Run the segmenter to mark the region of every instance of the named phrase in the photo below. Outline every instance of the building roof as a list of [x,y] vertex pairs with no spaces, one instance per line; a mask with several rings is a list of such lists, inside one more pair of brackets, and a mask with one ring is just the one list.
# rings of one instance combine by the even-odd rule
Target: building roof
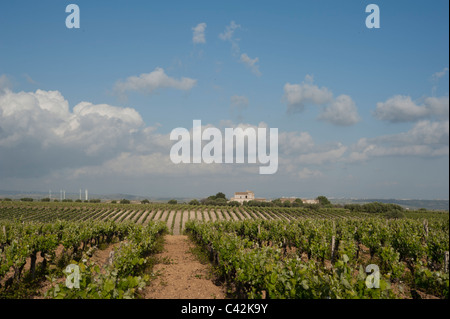
[[255,194],[251,191],[248,191],[244,192],[235,192],[235,195],[246,195],[252,193],[250,194]]

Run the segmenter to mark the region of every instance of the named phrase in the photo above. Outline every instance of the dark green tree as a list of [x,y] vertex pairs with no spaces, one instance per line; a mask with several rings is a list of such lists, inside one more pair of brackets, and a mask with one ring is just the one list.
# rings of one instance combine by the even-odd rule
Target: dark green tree
[[330,201],[329,201],[327,197],[323,196],[318,196],[316,199],[318,200],[320,205],[323,206],[328,207],[332,206]]

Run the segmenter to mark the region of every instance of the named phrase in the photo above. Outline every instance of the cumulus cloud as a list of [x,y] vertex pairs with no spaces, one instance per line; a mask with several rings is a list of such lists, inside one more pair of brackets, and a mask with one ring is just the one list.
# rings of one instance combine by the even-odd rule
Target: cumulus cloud
[[155,70],[149,73],[144,73],[138,76],[132,76],[128,77],[125,81],[118,81],[115,85],[114,90],[120,95],[124,95],[126,92],[135,91],[142,93],[151,94],[158,89],[162,89],[171,88],[184,91],[189,91],[197,84],[197,80],[189,78],[184,77],[180,79],[176,79],[168,76],[162,68],[158,67]]
[[300,84],[294,84],[286,83],[284,87],[284,99],[286,100],[288,107],[288,111],[293,112],[302,112],[307,104],[322,105],[331,102],[333,96],[331,92],[325,87],[319,88],[318,86],[308,83],[304,82]]
[[413,101],[410,96],[397,95],[384,102],[378,102],[373,115],[380,120],[392,122],[412,122],[428,118],[434,116],[441,116],[448,117],[449,111],[449,96],[437,98],[433,97],[425,98],[422,104]]
[[0,94],[8,89],[10,89],[12,85],[11,82],[8,77],[4,74],[3,73],[0,77]]
[[262,75],[259,69],[259,65],[257,65],[259,58],[257,57],[253,59],[252,59],[245,53],[243,53],[240,58],[240,62],[244,63],[255,75],[260,76]]
[[144,123],[138,112],[131,108],[121,108],[104,104],[96,105],[86,102],[81,102],[70,111],[69,105],[60,92],[38,90],[34,92],[22,92],[16,93],[9,91],[0,96],[0,167],[7,168],[1,170],[0,175],[25,176],[31,171],[35,174],[45,174],[54,169],[82,166],[86,164],[97,164],[121,151],[129,149],[137,137],[145,133],[140,130]]
[[355,145],[351,146],[351,150],[347,160],[351,161],[363,161],[373,157],[388,156],[410,156],[429,157],[448,156],[449,152],[449,121],[434,121],[425,120],[417,122],[409,131],[396,134],[381,136],[369,139],[365,138],[361,138]]
[[[169,152],[174,143],[167,133],[159,133],[157,127],[146,127],[140,115],[134,108],[82,102],[71,108],[62,94],[58,91],[12,92],[8,90],[0,94],[0,169],[0,178],[4,181],[8,178],[37,179],[57,175],[63,180],[91,178],[101,181],[106,178],[113,180],[129,177],[131,181],[151,176],[186,178],[193,176],[223,176],[256,177],[259,165],[241,164],[237,165],[223,164],[175,165],[170,161]],[[324,168],[329,169],[333,165],[386,156],[413,156],[428,157],[449,156],[449,121],[418,121],[409,131],[402,133],[361,139],[353,145],[345,145],[339,142],[323,145],[316,145],[309,132],[279,131],[279,170],[281,175],[310,180],[320,178]],[[256,125],[223,121],[218,127],[223,132],[225,127],[243,128],[238,137],[243,137],[247,128],[268,128],[269,124],[262,122]],[[249,102],[245,96],[234,95],[229,101],[237,107],[244,107]],[[204,123],[203,130],[214,125]]]
[[336,143],[338,144],[332,147],[332,148],[321,151],[315,151],[305,154],[300,155],[297,159],[297,163],[300,164],[311,165],[309,164],[317,165],[321,165],[325,163],[328,163],[340,161],[343,157],[348,148],[348,147],[340,143]]
[[281,153],[288,156],[295,154],[304,154],[312,151],[315,145],[312,136],[307,132],[279,132],[279,149]]
[[356,105],[350,96],[346,95],[340,95],[329,104],[319,116],[320,121],[321,120],[327,121],[333,124],[343,126],[349,126],[358,123],[360,119],[358,114]]
[[302,83],[296,84],[286,83],[284,87],[284,92],[283,99],[287,104],[289,113],[302,112],[307,105],[314,105],[322,108],[318,118],[320,120],[326,121],[335,125],[344,126],[349,126],[355,124],[360,121],[356,105],[350,96],[346,95],[341,95],[336,98],[333,97],[333,93],[326,87],[319,87],[313,83],[313,76],[307,75]]
[[194,44],[206,43],[205,34],[205,32],[207,25],[206,23],[199,23],[196,27],[192,28],[193,32],[193,36],[192,40]]

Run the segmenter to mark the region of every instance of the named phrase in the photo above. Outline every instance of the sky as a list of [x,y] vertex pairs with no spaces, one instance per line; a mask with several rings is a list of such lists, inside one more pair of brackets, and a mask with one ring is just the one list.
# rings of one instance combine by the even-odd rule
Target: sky
[[[0,2],[0,190],[74,192],[84,189],[97,194],[120,193],[154,197],[205,197],[222,191],[230,198],[234,192],[252,190],[257,197],[275,198],[283,196],[347,198],[449,199],[449,3],[445,0],[423,1],[346,0],[300,1],[75,1],[47,0],[39,1],[7,0]],[[228,128],[278,128],[278,169],[275,174],[259,174],[260,163],[172,163],[169,152],[177,142],[169,137],[175,128],[185,128],[192,133],[194,120],[201,120],[202,128],[216,128],[223,132]],[[366,7],[373,3],[379,7],[379,28],[368,28]],[[74,12],[65,8],[74,3],[79,7],[79,28],[70,28]]]

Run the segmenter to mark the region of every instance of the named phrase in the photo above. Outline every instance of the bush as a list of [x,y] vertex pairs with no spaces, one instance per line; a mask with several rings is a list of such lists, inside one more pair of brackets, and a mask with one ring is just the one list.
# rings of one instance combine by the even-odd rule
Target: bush
[[171,200],[170,201],[169,199],[168,204],[177,204],[178,203],[177,200],[173,199]]
[[273,206],[280,207],[284,206],[283,205],[282,201],[280,200],[282,199],[277,198],[279,199],[276,199],[272,200],[272,202]]
[[32,198],[21,198],[21,201],[33,202],[35,200]]
[[44,198],[40,200],[42,201],[40,202],[50,202],[51,201],[50,198]]
[[332,205],[330,201],[329,201],[327,197],[323,196],[318,196],[316,199],[318,200],[320,205],[327,207],[331,207]]
[[189,204],[190,205],[200,205],[200,202],[196,199],[194,199],[190,201]]
[[130,204],[130,200],[124,199],[123,198],[120,202],[120,204]]
[[229,206],[237,207],[241,205],[238,201],[231,201],[226,204]]
[[387,212],[384,214],[386,218],[391,219],[401,219],[406,217],[405,213],[403,211],[397,210],[394,210]]
[[290,201],[287,200],[283,202],[283,207],[291,207],[291,205]]

